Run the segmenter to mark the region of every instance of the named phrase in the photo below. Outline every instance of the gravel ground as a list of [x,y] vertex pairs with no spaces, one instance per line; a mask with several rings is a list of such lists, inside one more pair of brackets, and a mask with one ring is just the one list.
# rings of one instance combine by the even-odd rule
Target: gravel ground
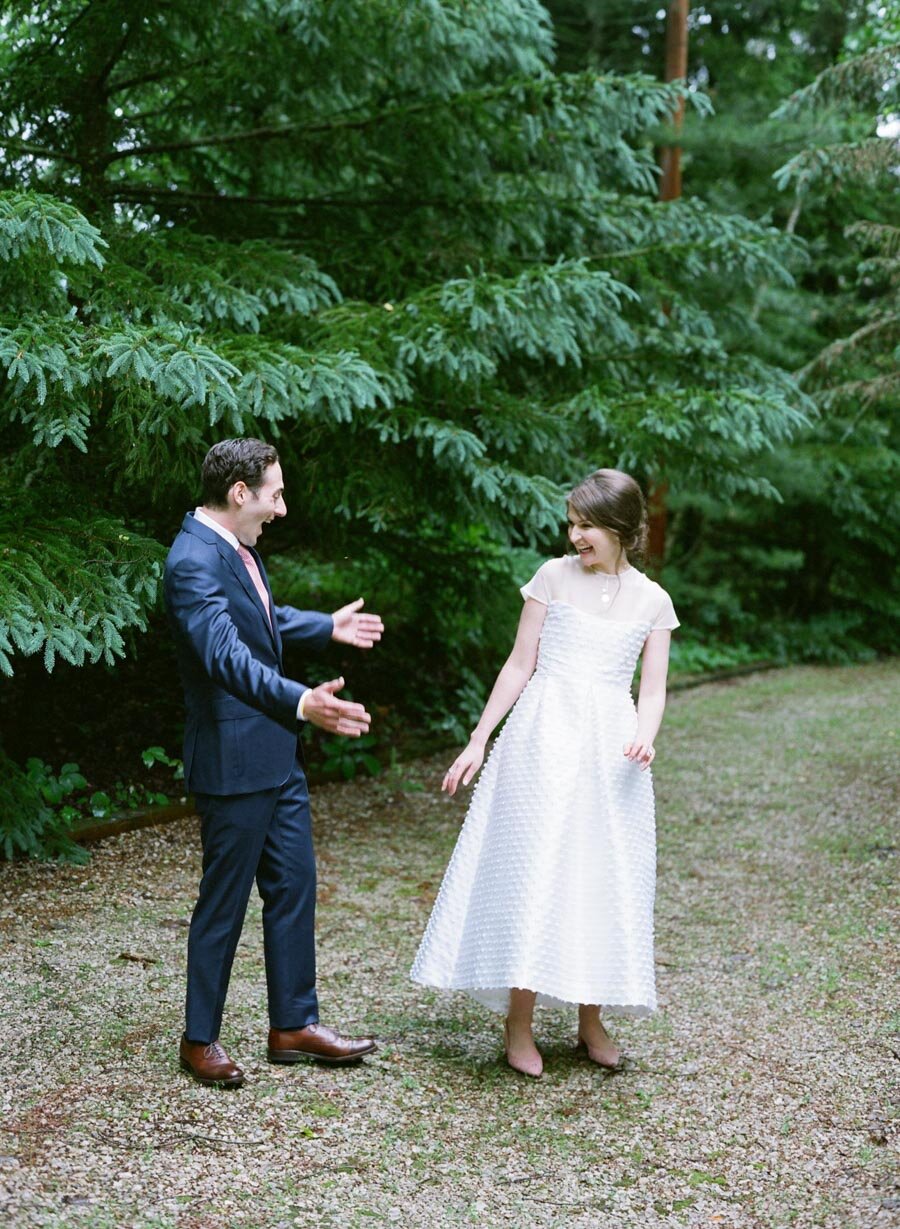
[[614,1022],[630,1059],[626,1072],[610,1076],[573,1054],[574,1016],[548,1012],[538,1022],[547,1068],[541,1082],[524,1081],[502,1063],[498,1020],[464,998],[421,991],[406,975],[465,807],[436,791],[445,757],[404,766],[377,780],[319,789],[315,801],[321,884],[318,934],[323,1020],[347,1030],[375,1030],[380,1052],[357,1069],[268,1066],[259,908],[251,906],[235,966],[222,1041],[248,1072],[243,1090],[202,1089],[177,1069],[186,929],[199,871],[197,823],[190,819],[108,840],[84,868],[23,864],[0,867],[0,1216],[8,1225],[210,1229],[371,1225],[589,1226],[884,1227],[900,1224],[898,1166],[900,1015],[897,992],[896,799],[891,794],[900,667],[880,662],[855,669],[798,668],[699,688],[672,698],[655,770],[661,842],[657,926],[661,1011],[649,1020]]

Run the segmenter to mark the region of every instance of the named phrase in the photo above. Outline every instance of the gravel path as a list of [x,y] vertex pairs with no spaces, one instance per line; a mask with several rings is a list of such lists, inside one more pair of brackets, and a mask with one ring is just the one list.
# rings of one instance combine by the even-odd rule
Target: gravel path
[[421,991],[405,977],[464,809],[436,792],[445,757],[409,765],[376,781],[319,789],[315,799],[321,882],[319,924],[322,1020],[379,1035],[380,1053],[357,1069],[269,1066],[264,1059],[264,982],[258,905],[251,906],[235,967],[222,1042],[247,1069],[248,1083],[237,1093],[203,1089],[177,1070],[186,927],[200,867],[196,820],[108,840],[85,867],[0,865],[0,1220],[9,1225],[210,1229],[372,1225],[565,1227],[786,1226],[874,1229],[900,1224],[896,864],[898,833],[892,785],[900,672],[895,662],[850,669],[800,668],[702,687],[672,698],[655,771],[661,837],[657,930],[661,1012],[648,1021],[615,1023],[631,1061],[625,1073],[610,1076],[573,1055],[573,1016],[546,1012],[538,1023],[547,1072],[539,1084],[518,1078],[502,1064],[497,1020],[464,998]]

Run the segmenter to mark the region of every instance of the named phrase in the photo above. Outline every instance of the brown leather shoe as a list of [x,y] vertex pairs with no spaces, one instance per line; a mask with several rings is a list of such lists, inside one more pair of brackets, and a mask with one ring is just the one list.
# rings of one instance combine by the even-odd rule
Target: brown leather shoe
[[346,1038],[333,1029],[317,1023],[295,1030],[269,1029],[267,1059],[274,1063],[294,1063],[304,1058],[311,1058],[328,1064],[343,1064],[359,1062],[365,1055],[375,1052],[377,1047],[372,1038]]
[[201,1083],[205,1085],[232,1088],[240,1087],[244,1081],[244,1071],[230,1059],[218,1041],[207,1044],[189,1042],[182,1036],[179,1055],[180,1066],[191,1074]]

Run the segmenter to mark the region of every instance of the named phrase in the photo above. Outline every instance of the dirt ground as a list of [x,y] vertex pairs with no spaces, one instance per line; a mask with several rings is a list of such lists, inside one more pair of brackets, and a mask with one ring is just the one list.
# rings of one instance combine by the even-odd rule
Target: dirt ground
[[201,1088],[178,1070],[186,930],[199,873],[198,822],[190,819],[108,840],[84,868],[25,863],[0,867],[0,1218],[7,1225],[208,1229],[391,1225],[609,1227],[706,1226],[880,1229],[900,1224],[900,1130],[896,776],[900,665],[882,662],[851,669],[798,668],[701,687],[672,697],[655,764],[659,838],[657,927],[660,1012],[649,1020],[614,1022],[629,1059],[626,1071],[611,1076],[574,1054],[574,1014],[548,1011],[537,1022],[547,1070],[539,1082],[517,1077],[502,1061],[499,1020],[461,995],[445,996],[412,985],[407,972],[466,806],[437,792],[446,756],[401,766],[377,780],[319,789],[314,797],[320,870],[319,977],[323,1022],[379,1036],[379,1052],[356,1069],[269,1066],[265,1060],[265,997],[258,901],[251,906],[236,962],[221,1040],[248,1072],[244,1089],[228,1092]]

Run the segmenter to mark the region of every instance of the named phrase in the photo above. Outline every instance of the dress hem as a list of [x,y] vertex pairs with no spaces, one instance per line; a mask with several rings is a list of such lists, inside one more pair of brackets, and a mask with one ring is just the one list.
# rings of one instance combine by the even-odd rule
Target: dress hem
[[[607,1016],[628,1016],[636,1018],[647,1018],[657,1011],[657,1001],[639,1003],[619,1001],[605,1001],[603,995],[591,995],[581,998],[568,998],[536,990],[536,1005],[554,1008],[568,1008],[586,1003],[597,1003]],[[508,1011],[508,998],[511,987],[455,985],[437,985],[411,975],[411,980],[419,985],[446,993],[465,993],[495,1013],[504,1014]],[[533,987],[515,987],[525,989]]]

